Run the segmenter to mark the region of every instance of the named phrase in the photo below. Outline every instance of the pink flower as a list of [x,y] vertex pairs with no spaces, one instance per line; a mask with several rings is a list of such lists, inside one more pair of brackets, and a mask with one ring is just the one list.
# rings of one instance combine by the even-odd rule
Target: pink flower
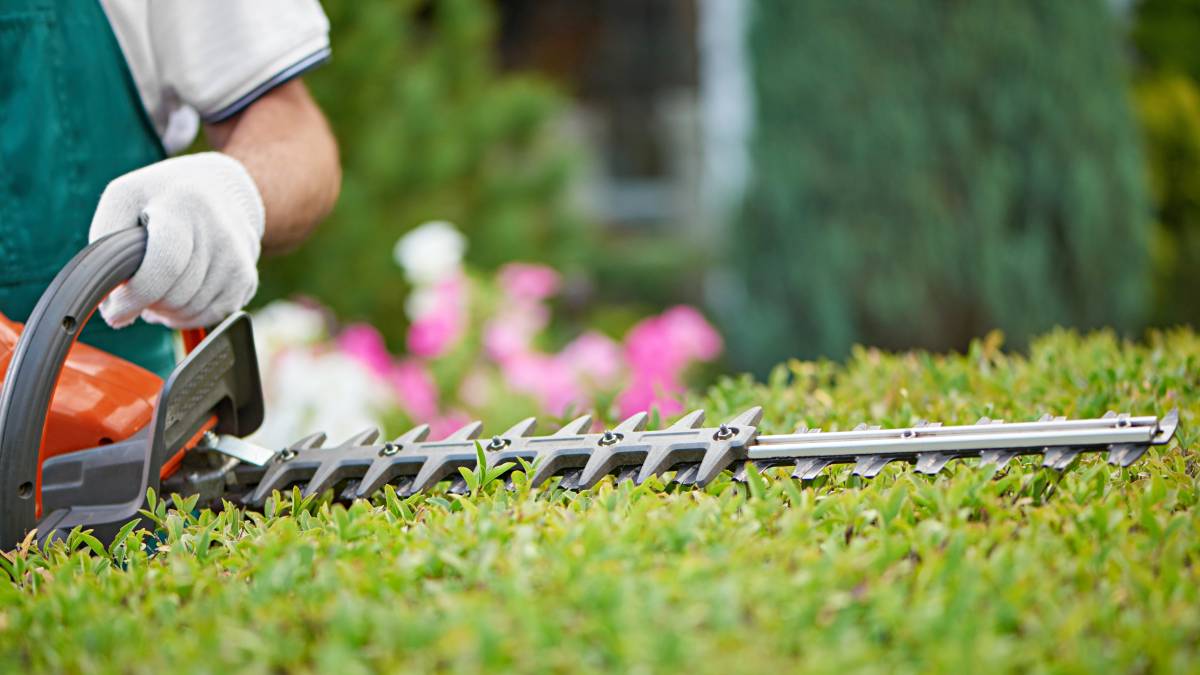
[[500,315],[488,322],[484,330],[484,347],[489,357],[502,363],[511,358],[531,351],[534,338],[548,324],[549,312],[545,307],[539,304],[520,303],[505,309]]
[[695,309],[685,306],[677,306],[667,310],[660,315],[649,317],[636,324],[625,337],[626,357],[635,373],[668,375],[671,379],[677,378],[692,361],[708,361],[719,354],[723,346],[720,336]]
[[660,320],[664,323],[669,334],[669,340],[675,348],[695,360],[708,361],[719,355],[723,348],[723,341],[720,335],[697,310],[689,306],[680,305],[668,309],[660,315]]
[[669,379],[635,376],[634,380],[618,397],[616,402],[622,417],[627,417],[641,411],[648,411],[656,407],[662,416],[669,417],[680,413],[684,410],[680,398],[685,388],[680,382]]
[[612,339],[598,332],[590,331],[582,334],[576,338],[563,349],[558,358],[563,365],[578,376],[585,378],[596,386],[603,387],[610,386],[618,376],[622,368],[622,356],[619,345]]
[[462,411],[452,411],[444,415],[430,418],[430,439],[444,439],[458,429],[471,422],[471,418]]
[[682,407],[678,397],[685,391],[681,381],[683,373],[692,362],[710,360],[719,354],[723,346],[721,337],[697,310],[686,306],[675,306],[656,316],[648,317],[634,326],[625,337],[625,355],[631,370],[632,382],[618,398],[617,403],[623,415],[655,407],[664,415],[679,413]]
[[343,352],[367,366],[370,371],[380,377],[387,377],[392,367],[392,358],[379,331],[369,324],[357,323],[345,327],[337,337],[337,346]]
[[409,352],[420,357],[434,358],[440,355],[450,348],[459,338],[461,334],[461,327],[456,318],[441,312],[436,312],[411,323],[406,338],[406,345]]
[[438,392],[436,384],[425,366],[415,359],[403,359],[392,368],[387,378],[398,398],[401,406],[410,416],[418,420],[432,420],[438,413]]
[[573,373],[554,357],[544,354],[531,352],[516,355],[501,364],[508,386],[515,392],[532,395],[537,398],[542,409],[552,414],[561,415],[570,407],[578,407],[586,401]]
[[433,291],[420,314],[416,316],[410,325],[406,338],[406,344],[409,352],[422,357],[432,358],[442,355],[459,341],[465,331],[467,322],[466,291],[464,281],[461,276],[454,276],[438,282],[429,290]]
[[540,301],[555,294],[559,289],[561,278],[558,272],[548,266],[528,263],[509,263],[501,268],[498,273],[498,279],[501,286],[510,297],[516,299],[535,301]]

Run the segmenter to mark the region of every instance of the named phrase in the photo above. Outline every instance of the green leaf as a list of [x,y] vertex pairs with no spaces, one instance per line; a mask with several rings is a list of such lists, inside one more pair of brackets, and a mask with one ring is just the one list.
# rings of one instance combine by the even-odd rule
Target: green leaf
[[753,462],[745,462],[746,483],[751,497],[755,499],[765,499],[767,491],[767,482]]

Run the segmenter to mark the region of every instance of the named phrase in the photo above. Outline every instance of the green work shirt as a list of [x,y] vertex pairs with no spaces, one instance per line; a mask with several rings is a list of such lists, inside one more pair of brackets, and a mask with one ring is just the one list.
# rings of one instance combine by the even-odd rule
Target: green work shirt
[[[104,187],[115,177],[165,158],[165,151],[142,105],[122,53],[100,4],[94,0],[0,0],[0,281],[0,311],[12,320],[25,321],[49,281],[75,253],[85,246],[92,215]],[[174,339],[169,329],[140,322],[120,330],[112,330],[98,316],[89,322],[80,340],[125,358],[162,375],[169,373],[175,362]]]

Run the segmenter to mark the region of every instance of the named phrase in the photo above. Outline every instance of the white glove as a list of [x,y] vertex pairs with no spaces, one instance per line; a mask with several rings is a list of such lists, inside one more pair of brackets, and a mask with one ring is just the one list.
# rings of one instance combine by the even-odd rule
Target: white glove
[[111,180],[101,197],[90,226],[89,241],[138,224],[147,228],[147,249],[142,264],[133,277],[102,302],[99,312],[111,327],[120,328],[133,322],[140,314],[144,320],[177,328],[209,327],[245,305],[253,297],[258,285],[257,263],[260,253],[265,217],[263,201],[252,178],[240,161],[219,152],[206,152],[163,160]]

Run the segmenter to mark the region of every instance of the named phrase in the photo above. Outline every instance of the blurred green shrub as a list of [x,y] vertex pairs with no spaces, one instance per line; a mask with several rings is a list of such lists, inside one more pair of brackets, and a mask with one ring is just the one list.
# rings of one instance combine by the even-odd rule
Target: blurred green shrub
[[573,159],[551,127],[564,103],[542,80],[498,74],[492,62],[495,18],[487,0],[381,1],[326,0],[323,4],[332,24],[333,61],[305,78],[329,118],[341,148],[344,171],[343,193],[335,212],[310,240],[293,254],[264,262],[258,304],[295,294],[312,296],[347,320],[366,320],[379,328],[395,348],[403,343],[405,283],[391,253],[400,234],[428,220],[451,220],[469,236],[468,262],[488,269],[510,259],[548,261],[565,270],[587,250],[584,227],[567,206],[567,189]]
[[844,355],[855,341],[890,347],[964,348],[970,338],[1000,327],[1018,347],[1032,334],[1055,325],[1140,327],[1147,307],[1150,215],[1134,119],[1126,95],[1122,56],[1114,20],[1103,2],[998,1],[955,3],[937,1],[846,3],[835,0],[759,0],[751,23],[749,44],[757,119],[751,150],[754,173],[733,245],[736,313],[725,320],[732,352],[757,371],[786,356]]
[[1200,259],[1200,90],[1192,79],[1178,74],[1143,77],[1134,88],[1145,141],[1152,192],[1157,214],[1152,248],[1155,289],[1154,317],[1157,323],[1178,323],[1200,320],[1200,295],[1195,278],[1194,262]]
[[1156,216],[1153,247],[1155,279],[1154,322],[1162,324],[1200,321],[1200,295],[1197,291],[1192,262],[1200,258],[1200,47],[1200,0],[1148,0],[1138,4],[1133,33],[1139,64],[1134,90],[1144,138]]

